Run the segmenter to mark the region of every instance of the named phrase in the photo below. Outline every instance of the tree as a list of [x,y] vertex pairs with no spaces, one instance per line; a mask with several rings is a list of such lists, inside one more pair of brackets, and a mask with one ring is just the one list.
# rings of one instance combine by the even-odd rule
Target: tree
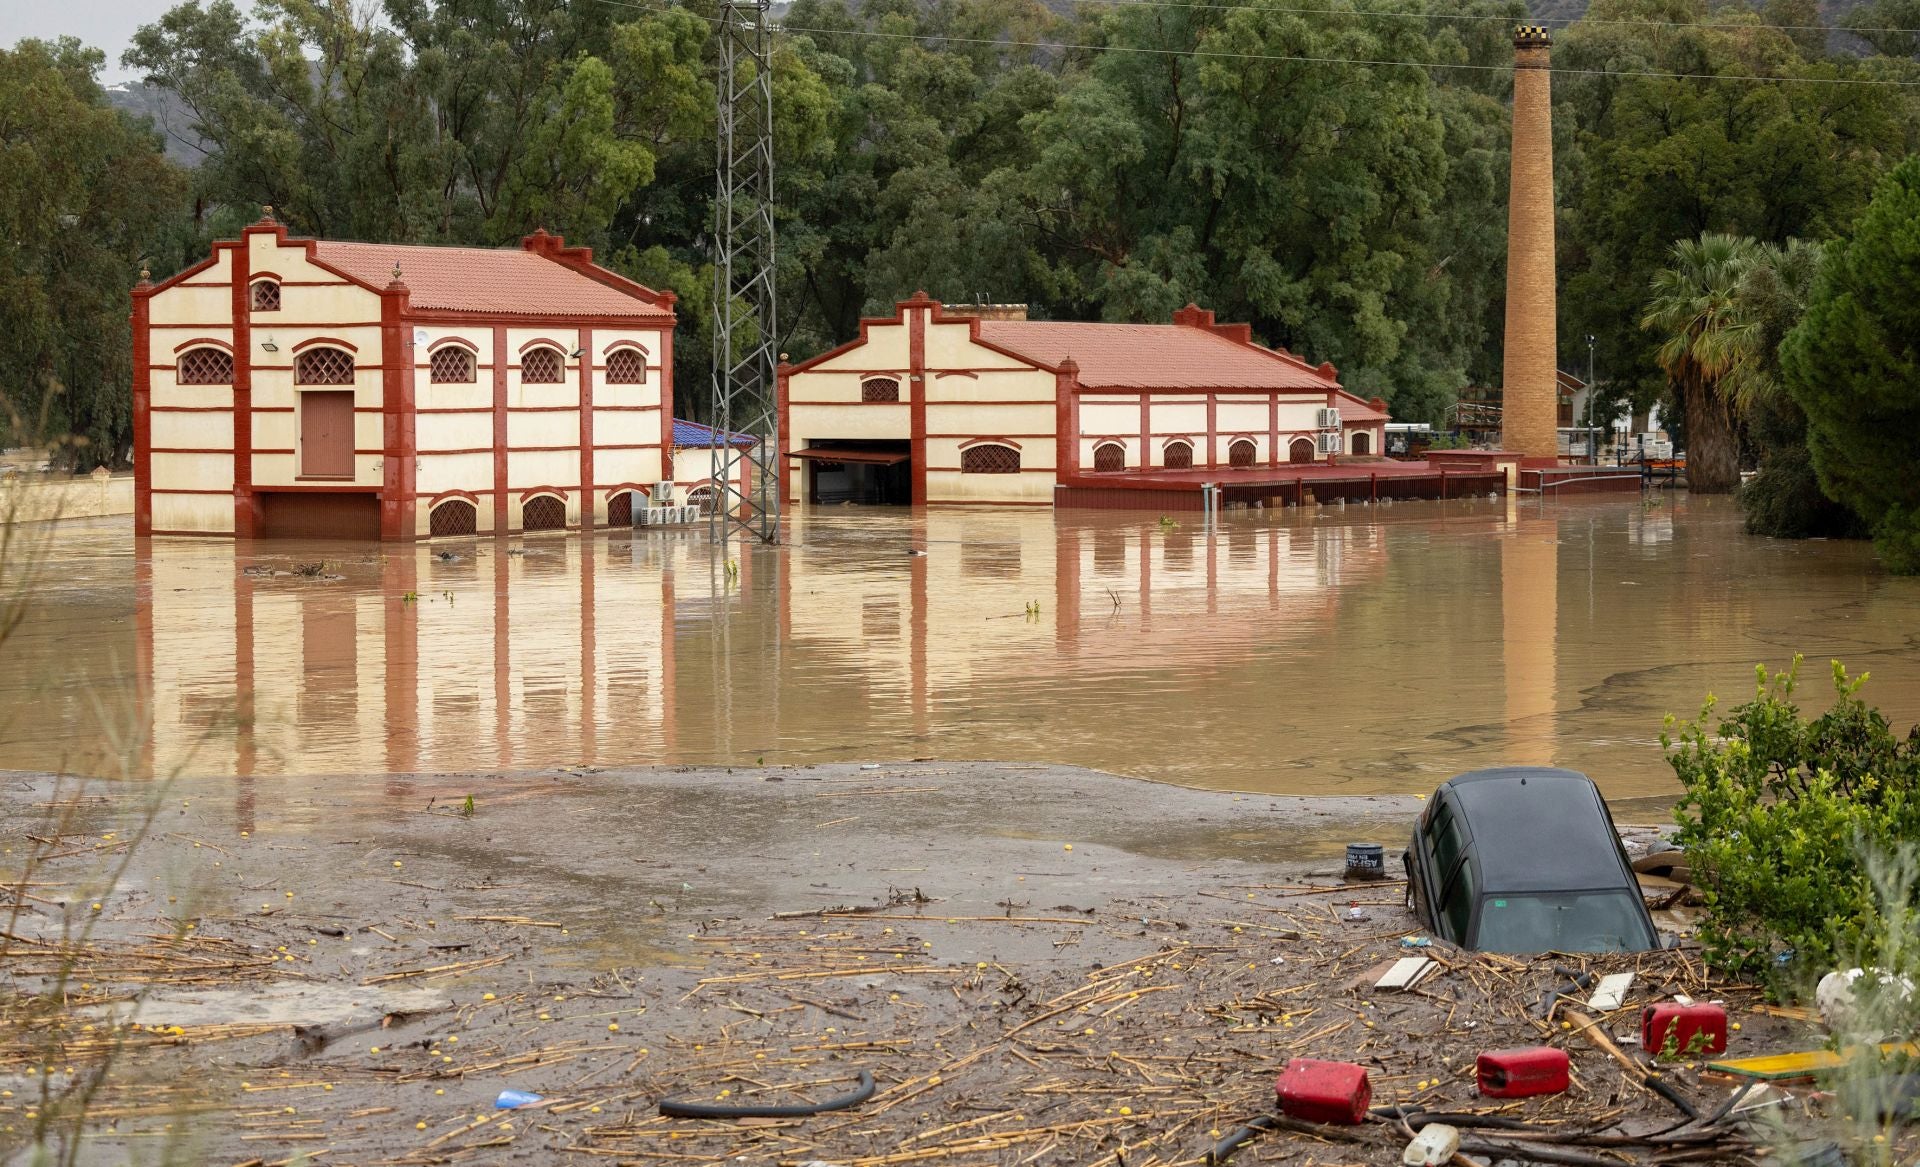
[[144,260],[161,273],[177,265],[186,186],[179,171],[164,159],[156,136],[111,109],[94,77],[103,58],[70,38],[50,44],[28,40],[0,54],[0,240],[0,370],[0,443],[46,438],[65,439],[64,460],[78,468],[125,464],[131,447],[131,349],[129,291]]
[[1781,353],[1786,385],[1806,415],[1812,463],[1825,493],[1856,511],[1869,526],[1883,560],[1893,572],[1920,573],[1920,478],[1912,470],[1920,449],[1920,171],[1920,156],[1904,161],[1881,182],[1851,237],[1829,245],[1804,321],[1788,336]]
[[1670,264],[1655,273],[1640,326],[1661,337],[1655,356],[1681,400],[1687,422],[1687,473],[1690,489],[1703,493],[1724,493],[1739,485],[1739,471],[1735,427],[1736,400],[1731,392],[1753,360],[1754,331],[1740,296],[1742,284],[1761,253],[1753,240],[1708,232],[1696,240],[1683,240],[1673,245]]

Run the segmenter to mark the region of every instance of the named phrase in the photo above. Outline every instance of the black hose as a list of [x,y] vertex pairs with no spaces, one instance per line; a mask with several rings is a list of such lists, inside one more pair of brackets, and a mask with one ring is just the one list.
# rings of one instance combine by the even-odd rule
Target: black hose
[[1212,1165],[1224,1164],[1237,1149],[1258,1134],[1276,1129],[1277,1124],[1273,1115],[1262,1115],[1231,1131],[1223,1138],[1216,1142],[1206,1156],[1205,1163]]
[[847,1094],[820,1102],[782,1105],[730,1104],[683,1101],[670,1098],[659,1100],[658,1109],[660,1114],[671,1117],[716,1118],[720,1119],[805,1117],[855,1106],[871,1098],[877,1089],[871,1071],[861,1069],[855,1088]]

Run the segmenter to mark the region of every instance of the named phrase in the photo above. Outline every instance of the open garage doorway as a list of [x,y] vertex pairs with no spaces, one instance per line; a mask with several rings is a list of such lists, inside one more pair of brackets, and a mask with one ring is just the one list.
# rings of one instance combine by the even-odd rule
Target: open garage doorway
[[838,440],[820,439],[789,455],[806,466],[806,500],[814,504],[911,505],[911,444],[904,440]]

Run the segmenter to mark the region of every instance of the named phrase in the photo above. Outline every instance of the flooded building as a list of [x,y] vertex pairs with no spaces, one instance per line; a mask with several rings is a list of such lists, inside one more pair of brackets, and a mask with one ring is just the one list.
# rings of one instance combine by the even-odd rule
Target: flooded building
[[634,499],[671,475],[673,294],[646,288],[593,263],[591,252],[540,231],[503,250],[352,243],[292,237],[269,213],[234,240],[217,242],[210,258],[157,285],[143,279],[133,294],[136,533],[232,536],[312,535],[407,540],[431,535],[590,528],[630,520]]
[[1125,476],[1138,486],[1142,477],[1170,484],[1240,472],[1250,477],[1286,470],[1287,476],[1344,458],[1379,456],[1388,415],[1382,399],[1364,400],[1342,388],[1332,364],[1313,365],[1286,351],[1254,344],[1249,325],[1215,323],[1213,313],[1189,304],[1164,325],[1032,321],[1000,304],[981,311],[947,307],[921,293],[897,305],[894,317],[864,320],[859,338],[810,360],[780,369],[782,498],[791,501],[1054,503],[1056,487],[1093,486]]

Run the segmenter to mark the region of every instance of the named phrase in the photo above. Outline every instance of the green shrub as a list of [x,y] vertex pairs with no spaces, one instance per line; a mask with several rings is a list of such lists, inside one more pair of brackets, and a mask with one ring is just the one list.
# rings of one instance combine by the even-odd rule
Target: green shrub
[[1767,975],[1830,967],[1838,955],[1868,951],[1885,924],[1863,858],[1920,839],[1920,726],[1898,738],[1882,715],[1857,696],[1867,676],[1851,679],[1839,661],[1832,663],[1836,700],[1825,714],[1806,720],[1793,702],[1800,660],[1772,677],[1760,666],[1755,697],[1712,728],[1715,700],[1710,697],[1697,720],[1677,724],[1671,716],[1661,742],[1686,792],[1676,808],[1679,844],[1688,852],[1695,882],[1705,894],[1707,909],[1700,936],[1709,962],[1729,973]]

